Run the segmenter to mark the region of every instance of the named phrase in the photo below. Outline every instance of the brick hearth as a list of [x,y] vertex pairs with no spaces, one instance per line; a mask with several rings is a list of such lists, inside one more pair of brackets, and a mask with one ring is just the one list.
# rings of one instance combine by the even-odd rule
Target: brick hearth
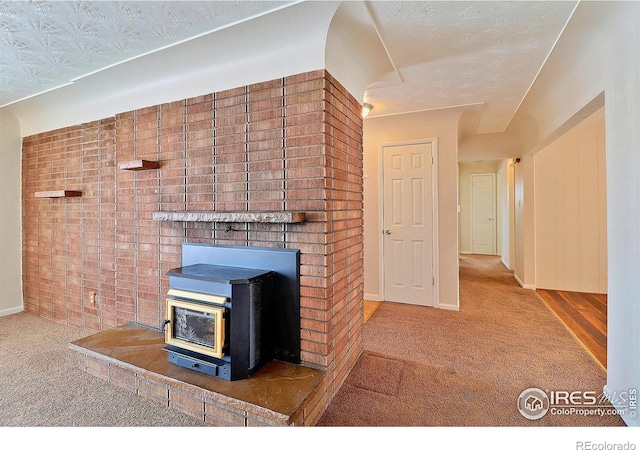
[[102,332],[71,343],[69,348],[78,352],[80,369],[109,383],[177,410],[208,423],[220,426],[299,426],[308,425],[307,419],[314,416],[310,413],[317,406],[319,387],[325,376],[321,371],[300,365],[276,361],[268,363],[249,379],[229,382],[168,363],[163,334],[155,330],[137,325],[129,324]]
[[[27,137],[23,139],[23,279],[25,311],[63,324],[95,332],[117,328],[131,322],[157,328],[165,315],[164,296],[168,288],[167,270],[180,266],[181,242],[294,248],[301,250],[301,344],[303,365],[325,372],[314,407],[305,423],[313,425],[362,353],[363,296],[362,193],[362,122],[359,103],[328,72],[321,70],[123,113],[110,118]],[[169,222],[153,219],[153,214],[185,211],[227,213],[304,212],[304,223],[264,223]],[[79,196],[42,199],[35,194],[49,191],[76,191]]]

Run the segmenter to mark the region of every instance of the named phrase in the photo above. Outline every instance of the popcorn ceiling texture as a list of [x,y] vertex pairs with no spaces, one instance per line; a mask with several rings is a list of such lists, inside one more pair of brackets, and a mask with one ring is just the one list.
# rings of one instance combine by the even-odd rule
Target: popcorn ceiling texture
[[[164,317],[164,296],[168,288],[167,270],[180,266],[181,242],[191,242],[293,248],[301,250],[301,341],[303,363],[328,371],[326,396],[330,399],[362,351],[361,333],[363,320],[362,122],[359,103],[327,71],[316,71],[124,113],[94,122],[26,137],[23,142],[23,281],[26,312],[86,331],[98,331],[133,321],[157,328]],[[304,211],[305,223],[238,223],[230,224],[169,222],[153,220],[154,211],[270,212],[275,211]],[[118,170],[118,163],[137,159],[160,161],[160,169],[144,171]],[[45,199],[35,197],[34,192],[63,189],[82,191],[82,197]],[[89,292],[96,292],[96,305],[90,303]]]
[[140,1],[84,1],[62,2],[40,1],[2,1],[0,5],[0,38],[0,61],[0,105],[66,84],[76,78],[100,69],[236,22],[251,16],[263,13],[281,5],[282,2],[265,1],[257,2],[191,2],[169,1],[150,2]]
[[365,93],[365,101],[375,105],[372,116],[477,104],[483,106],[482,116],[476,125],[478,133],[503,132],[508,125],[513,114],[526,94],[576,5],[574,1],[548,2],[530,1],[526,2],[396,1],[368,2],[386,49],[405,83],[389,82],[380,84]]
[[[473,105],[482,110],[468,126],[476,133],[488,133],[504,131],[553,47],[578,2],[573,1],[481,2],[380,1],[376,2],[341,2],[336,18],[346,12],[347,28],[360,37],[363,55],[383,46],[390,61],[376,61],[382,64],[392,62],[367,88],[363,100],[374,105],[371,117]],[[327,52],[350,53],[344,46],[326,47],[327,41],[337,30],[332,26],[319,25],[329,2],[304,2],[304,7],[297,7],[298,2],[202,2],[57,2],[38,1],[34,2],[0,2],[0,106],[66,84],[80,77],[152,51],[161,56],[163,47],[209,32],[261,17],[264,26],[284,33],[269,35],[268,44],[257,54],[251,54],[241,44],[256,38],[254,33],[264,33],[264,28],[246,27],[243,32],[248,39],[224,40],[191,40],[198,50],[194,55],[212,55],[212,46],[228,49],[221,61],[229,70],[239,66],[244,73],[274,57],[271,52],[295,45],[309,46],[305,53],[312,54],[317,47],[324,45]],[[171,75],[189,81],[201,70],[205,72],[219,66],[215,59],[205,66],[206,57],[194,56],[194,60],[181,67],[182,72]],[[162,83],[165,73],[140,57],[130,67],[132,72],[152,72],[155,82]],[[304,35],[294,35],[290,13],[295,22],[306,24]],[[290,53],[290,60],[278,59],[283,67],[301,58]],[[267,77],[320,67],[316,64]],[[289,14],[270,13],[280,8],[285,8]],[[15,114],[24,114],[18,106]],[[118,77],[115,72],[104,77]]]

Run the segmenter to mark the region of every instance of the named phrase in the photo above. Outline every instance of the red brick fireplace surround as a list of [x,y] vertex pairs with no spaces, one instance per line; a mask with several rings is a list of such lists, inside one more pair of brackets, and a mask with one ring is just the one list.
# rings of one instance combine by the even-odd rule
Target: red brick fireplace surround
[[[181,265],[181,242],[291,248],[301,250],[301,353],[303,365],[325,372],[304,419],[296,418],[298,424],[314,425],[362,352],[363,299],[362,126],[359,103],[326,71],[320,70],[119,114],[114,117],[23,138],[22,172],[23,240],[23,278],[25,311],[63,324],[96,333],[121,327],[130,321],[158,329],[165,313],[164,300],[168,287],[167,270]],[[254,212],[305,212],[304,223],[233,223],[162,221],[153,219],[153,213],[177,211]],[[130,170],[142,161],[151,161],[149,170]]]

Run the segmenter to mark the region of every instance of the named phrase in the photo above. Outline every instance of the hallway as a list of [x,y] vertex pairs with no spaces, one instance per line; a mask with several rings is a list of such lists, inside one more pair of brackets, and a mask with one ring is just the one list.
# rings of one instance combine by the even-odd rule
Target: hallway
[[382,302],[363,328],[364,353],[319,422],[325,426],[624,426],[623,420],[614,415],[610,404],[605,401],[600,406],[607,413],[600,417],[592,415],[547,415],[535,421],[522,416],[516,407],[519,396],[524,390],[533,387],[543,390],[592,391],[600,393],[606,382],[606,375],[533,291],[522,289],[497,257],[462,255],[460,262],[460,312],[387,302]]

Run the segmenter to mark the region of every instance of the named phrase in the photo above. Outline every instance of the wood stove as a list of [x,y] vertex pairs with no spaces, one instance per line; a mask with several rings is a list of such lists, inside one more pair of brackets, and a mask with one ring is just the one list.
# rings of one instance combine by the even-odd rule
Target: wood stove
[[167,318],[163,325],[167,352],[171,363],[230,381],[248,378],[266,362],[273,358],[300,364],[299,285],[299,251],[295,250],[254,247],[222,246],[184,243],[182,250],[182,267],[169,270],[169,288],[166,304]]

